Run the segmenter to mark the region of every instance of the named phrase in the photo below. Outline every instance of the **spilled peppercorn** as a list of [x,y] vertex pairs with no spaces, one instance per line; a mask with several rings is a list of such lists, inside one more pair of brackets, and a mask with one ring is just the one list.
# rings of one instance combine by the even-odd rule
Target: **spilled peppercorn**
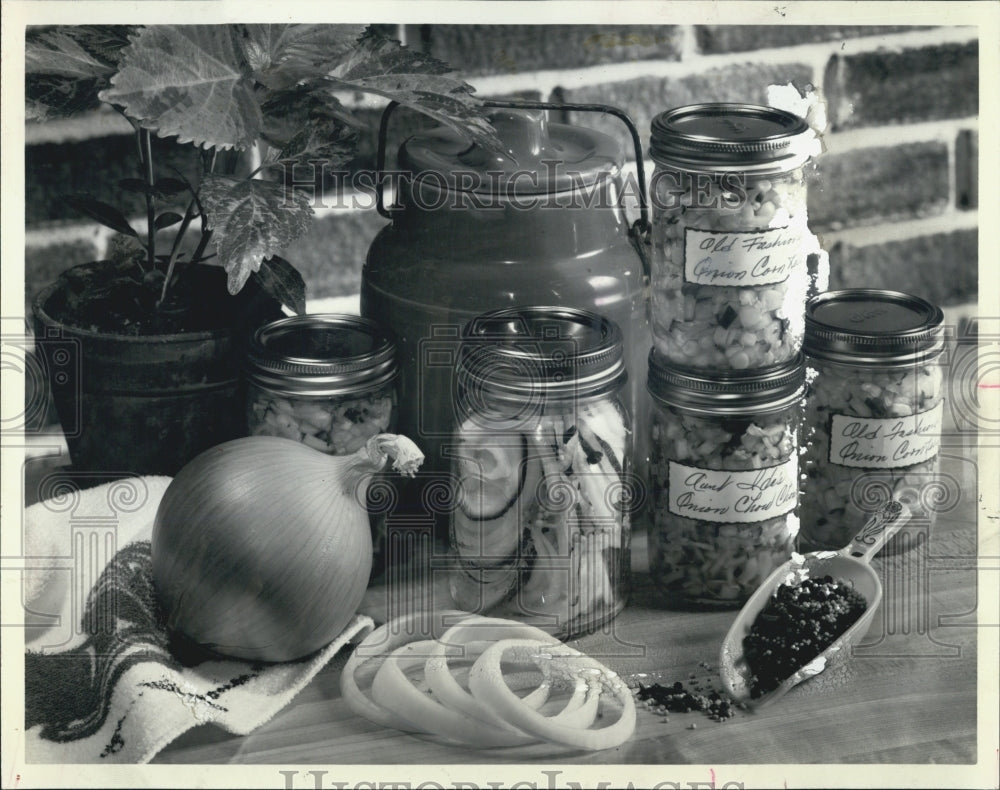
[[[676,681],[671,684],[663,684],[656,682],[646,684],[634,677],[628,683],[638,701],[644,702],[648,708],[666,717],[671,713],[682,713],[701,712],[714,721],[721,723],[734,716],[737,705],[728,695],[715,689],[710,676],[699,682],[695,673],[690,673],[689,678],[689,688],[681,681]],[[709,663],[701,662],[698,666],[708,671],[714,670]],[[693,724],[688,729],[696,729]]]

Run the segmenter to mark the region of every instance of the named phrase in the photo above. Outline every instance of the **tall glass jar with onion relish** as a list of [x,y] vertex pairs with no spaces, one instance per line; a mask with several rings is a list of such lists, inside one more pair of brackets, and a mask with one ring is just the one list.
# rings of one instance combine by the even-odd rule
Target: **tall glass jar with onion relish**
[[801,352],[791,360],[758,370],[709,372],[674,365],[653,348],[649,358],[648,388],[654,403],[651,430],[652,461],[651,484],[653,511],[648,543],[650,573],[666,604],[675,608],[727,608],[740,606],[771,572],[790,557],[798,527],[798,450],[797,433],[802,414],[805,371]]
[[943,314],[940,308],[917,296],[887,290],[857,289],[828,292],[811,299],[807,306],[805,344],[809,377],[806,419],[804,423],[799,550],[836,550],[846,545],[871,512],[892,497],[904,502],[913,514],[909,522],[882,548],[882,553],[895,554],[920,545],[933,527],[942,494],[938,479],[938,454],[943,413]]
[[[246,385],[246,415],[248,434],[287,437],[330,455],[348,455],[357,451],[375,434],[395,431],[396,422],[398,365],[394,338],[389,331],[372,320],[353,315],[335,314],[308,314],[283,318],[260,327],[249,340],[244,365]],[[382,562],[386,546],[386,513],[375,507],[369,507],[376,570]],[[369,488],[370,505],[394,483],[388,477]]]
[[657,165],[649,185],[653,212],[650,319],[655,347],[666,360],[686,366],[716,370],[760,368],[793,359],[802,346],[804,306],[809,292],[825,290],[828,268],[827,257],[808,228],[806,166],[820,145],[804,119],[780,109],[744,104],[716,103],[686,106],[663,112],[653,119],[650,153]]
[[569,308],[542,306],[498,310],[473,319],[464,329],[457,367],[456,430],[448,450],[453,460],[453,492],[450,525],[451,570],[449,591],[460,609],[519,619],[566,639],[608,624],[625,605],[630,571],[630,509],[633,484],[630,461],[632,437],[629,415],[622,398],[627,378],[621,331],[616,323],[590,312]]

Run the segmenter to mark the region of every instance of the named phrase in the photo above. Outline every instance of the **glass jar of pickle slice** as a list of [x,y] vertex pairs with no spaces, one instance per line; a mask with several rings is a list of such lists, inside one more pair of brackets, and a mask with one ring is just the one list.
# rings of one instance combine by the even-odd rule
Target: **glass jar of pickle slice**
[[451,563],[450,592],[459,609],[519,619],[566,639],[607,625],[625,605],[630,571],[631,427],[628,413],[621,396],[627,378],[621,333],[616,323],[588,311],[542,306],[500,310],[475,318],[465,330],[458,365],[457,425],[449,451],[453,459],[454,498],[450,526]]

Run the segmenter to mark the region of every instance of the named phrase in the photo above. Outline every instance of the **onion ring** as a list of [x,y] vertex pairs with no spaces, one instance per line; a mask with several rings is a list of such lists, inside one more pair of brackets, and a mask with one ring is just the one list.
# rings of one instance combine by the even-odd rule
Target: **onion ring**
[[377,705],[398,711],[398,715],[410,723],[410,729],[444,737],[459,743],[484,748],[526,745],[537,742],[535,738],[511,727],[499,728],[444,705],[415,687],[405,673],[406,669],[423,666],[435,642],[423,640],[406,644],[393,651],[382,663],[375,676],[372,686],[372,697]]
[[[555,637],[538,628],[507,619],[473,616],[452,627],[441,636],[427,660],[424,673],[432,691],[442,703],[492,725],[521,732],[489,707],[483,705],[461,686],[450,670],[448,662],[448,651],[453,648],[462,648],[464,658],[477,657],[490,645],[501,639],[532,639],[544,644],[561,644]],[[589,727],[596,718],[599,694],[591,694],[588,684],[576,682],[572,696],[561,711],[549,718],[569,726]],[[535,690],[520,699],[522,703],[536,711],[547,701],[551,687],[550,666],[542,663],[539,667],[545,679]]]
[[[577,748],[596,750],[620,746],[633,734],[636,723],[636,709],[631,691],[618,675],[594,659],[566,645],[541,644],[533,640],[506,639],[497,642],[485,650],[476,661],[469,674],[469,687],[474,697],[492,708],[503,718],[520,729],[543,740]],[[555,721],[530,708],[509,688],[503,678],[501,662],[507,654],[512,654],[520,661],[531,660],[541,668],[542,662],[549,662],[552,669],[565,677],[574,678],[584,677],[591,689],[605,687],[622,703],[622,712],[613,724],[597,729],[583,729]]]
[[[392,619],[374,630],[358,644],[346,663],[340,678],[340,689],[342,697],[353,712],[381,726],[408,731],[413,729],[412,725],[390,709],[377,704],[359,688],[356,675],[362,667],[370,670],[373,666],[377,668],[391,651],[414,639],[413,627],[419,620],[428,616],[424,611]],[[445,620],[452,618],[467,618],[471,613],[455,610],[446,610],[430,613],[434,618],[430,635],[435,636],[437,632],[447,630],[443,624]]]

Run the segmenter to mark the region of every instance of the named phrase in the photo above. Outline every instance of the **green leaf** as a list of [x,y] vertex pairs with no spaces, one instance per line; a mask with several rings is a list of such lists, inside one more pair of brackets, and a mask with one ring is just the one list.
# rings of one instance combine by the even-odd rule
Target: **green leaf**
[[231,25],[162,25],[147,27],[134,36],[122,59],[119,72],[111,79],[112,86],[99,94],[102,100],[123,106],[128,115],[164,137],[176,135],[179,142],[212,148],[247,148],[258,139],[262,125],[261,111],[253,92],[253,85]]
[[68,28],[57,28],[38,31],[29,29],[26,34],[25,43],[25,73],[56,75],[73,79],[90,79],[110,76],[114,71],[113,66],[99,59],[86,50],[70,32]]
[[278,154],[278,160],[286,166],[290,163],[306,163],[320,161],[331,170],[341,167],[352,159],[357,150],[358,134],[357,130],[345,127],[328,121],[317,120],[311,122],[285,145]]
[[262,137],[276,152],[268,156],[269,162],[294,162],[304,164],[310,160],[322,160],[331,168],[339,167],[351,159],[356,152],[358,136],[354,129],[364,128],[365,124],[356,118],[323,86],[301,85],[291,89],[274,92],[262,105],[265,120]]
[[71,116],[98,107],[100,103],[98,93],[108,85],[122,47],[127,43],[125,26],[68,25],[52,28],[28,27],[25,37],[25,82],[27,118],[37,120]]
[[124,49],[129,43],[129,36],[138,30],[138,26],[122,25],[72,25],[63,27],[75,41],[96,58],[112,66],[116,66],[120,60]]
[[138,234],[131,226],[123,214],[113,206],[97,200],[93,196],[86,194],[64,195],[65,202],[76,210],[104,225],[120,233],[139,238]]
[[158,230],[177,224],[183,220],[183,216],[175,212],[164,212],[155,218],[154,223],[154,227]]
[[367,128],[367,123],[359,119],[332,94],[324,83],[314,83],[299,84],[292,88],[267,92],[266,97],[261,104],[264,115],[264,138],[269,142],[289,139],[309,121],[315,119],[323,119],[360,129]]
[[239,292],[252,272],[259,270],[262,262],[305,234],[311,226],[313,211],[308,197],[280,184],[259,180],[237,180],[225,177],[207,177],[201,188],[201,200],[216,247],[219,263],[227,270],[229,291],[234,294]]
[[275,255],[263,261],[259,270],[253,275],[262,289],[268,294],[299,315],[304,314],[306,310],[306,285],[302,275],[287,260]]
[[493,153],[504,154],[504,147],[486,117],[482,105],[473,95],[474,89],[459,79],[448,75],[451,70],[448,65],[423,53],[416,52],[391,39],[369,32],[364,35],[355,49],[325,78],[333,89],[360,91],[380,95],[431,117]]
[[143,179],[135,178],[126,178],[118,180],[118,187],[124,191],[143,194],[148,191],[148,185]]
[[304,81],[322,77],[346,57],[365,29],[365,25],[325,24],[247,24],[242,26],[243,34],[240,40],[247,60],[257,81],[273,89],[285,88]]
[[169,197],[184,193],[190,189],[189,184],[180,179],[165,177],[156,180],[153,187],[154,195],[162,198]]
[[25,84],[25,116],[27,120],[44,121],[54,118],[68,117],[100,107],[98,95],[105,82],[93,79],[70,79],[65,77],[49,75],[26,75]]

